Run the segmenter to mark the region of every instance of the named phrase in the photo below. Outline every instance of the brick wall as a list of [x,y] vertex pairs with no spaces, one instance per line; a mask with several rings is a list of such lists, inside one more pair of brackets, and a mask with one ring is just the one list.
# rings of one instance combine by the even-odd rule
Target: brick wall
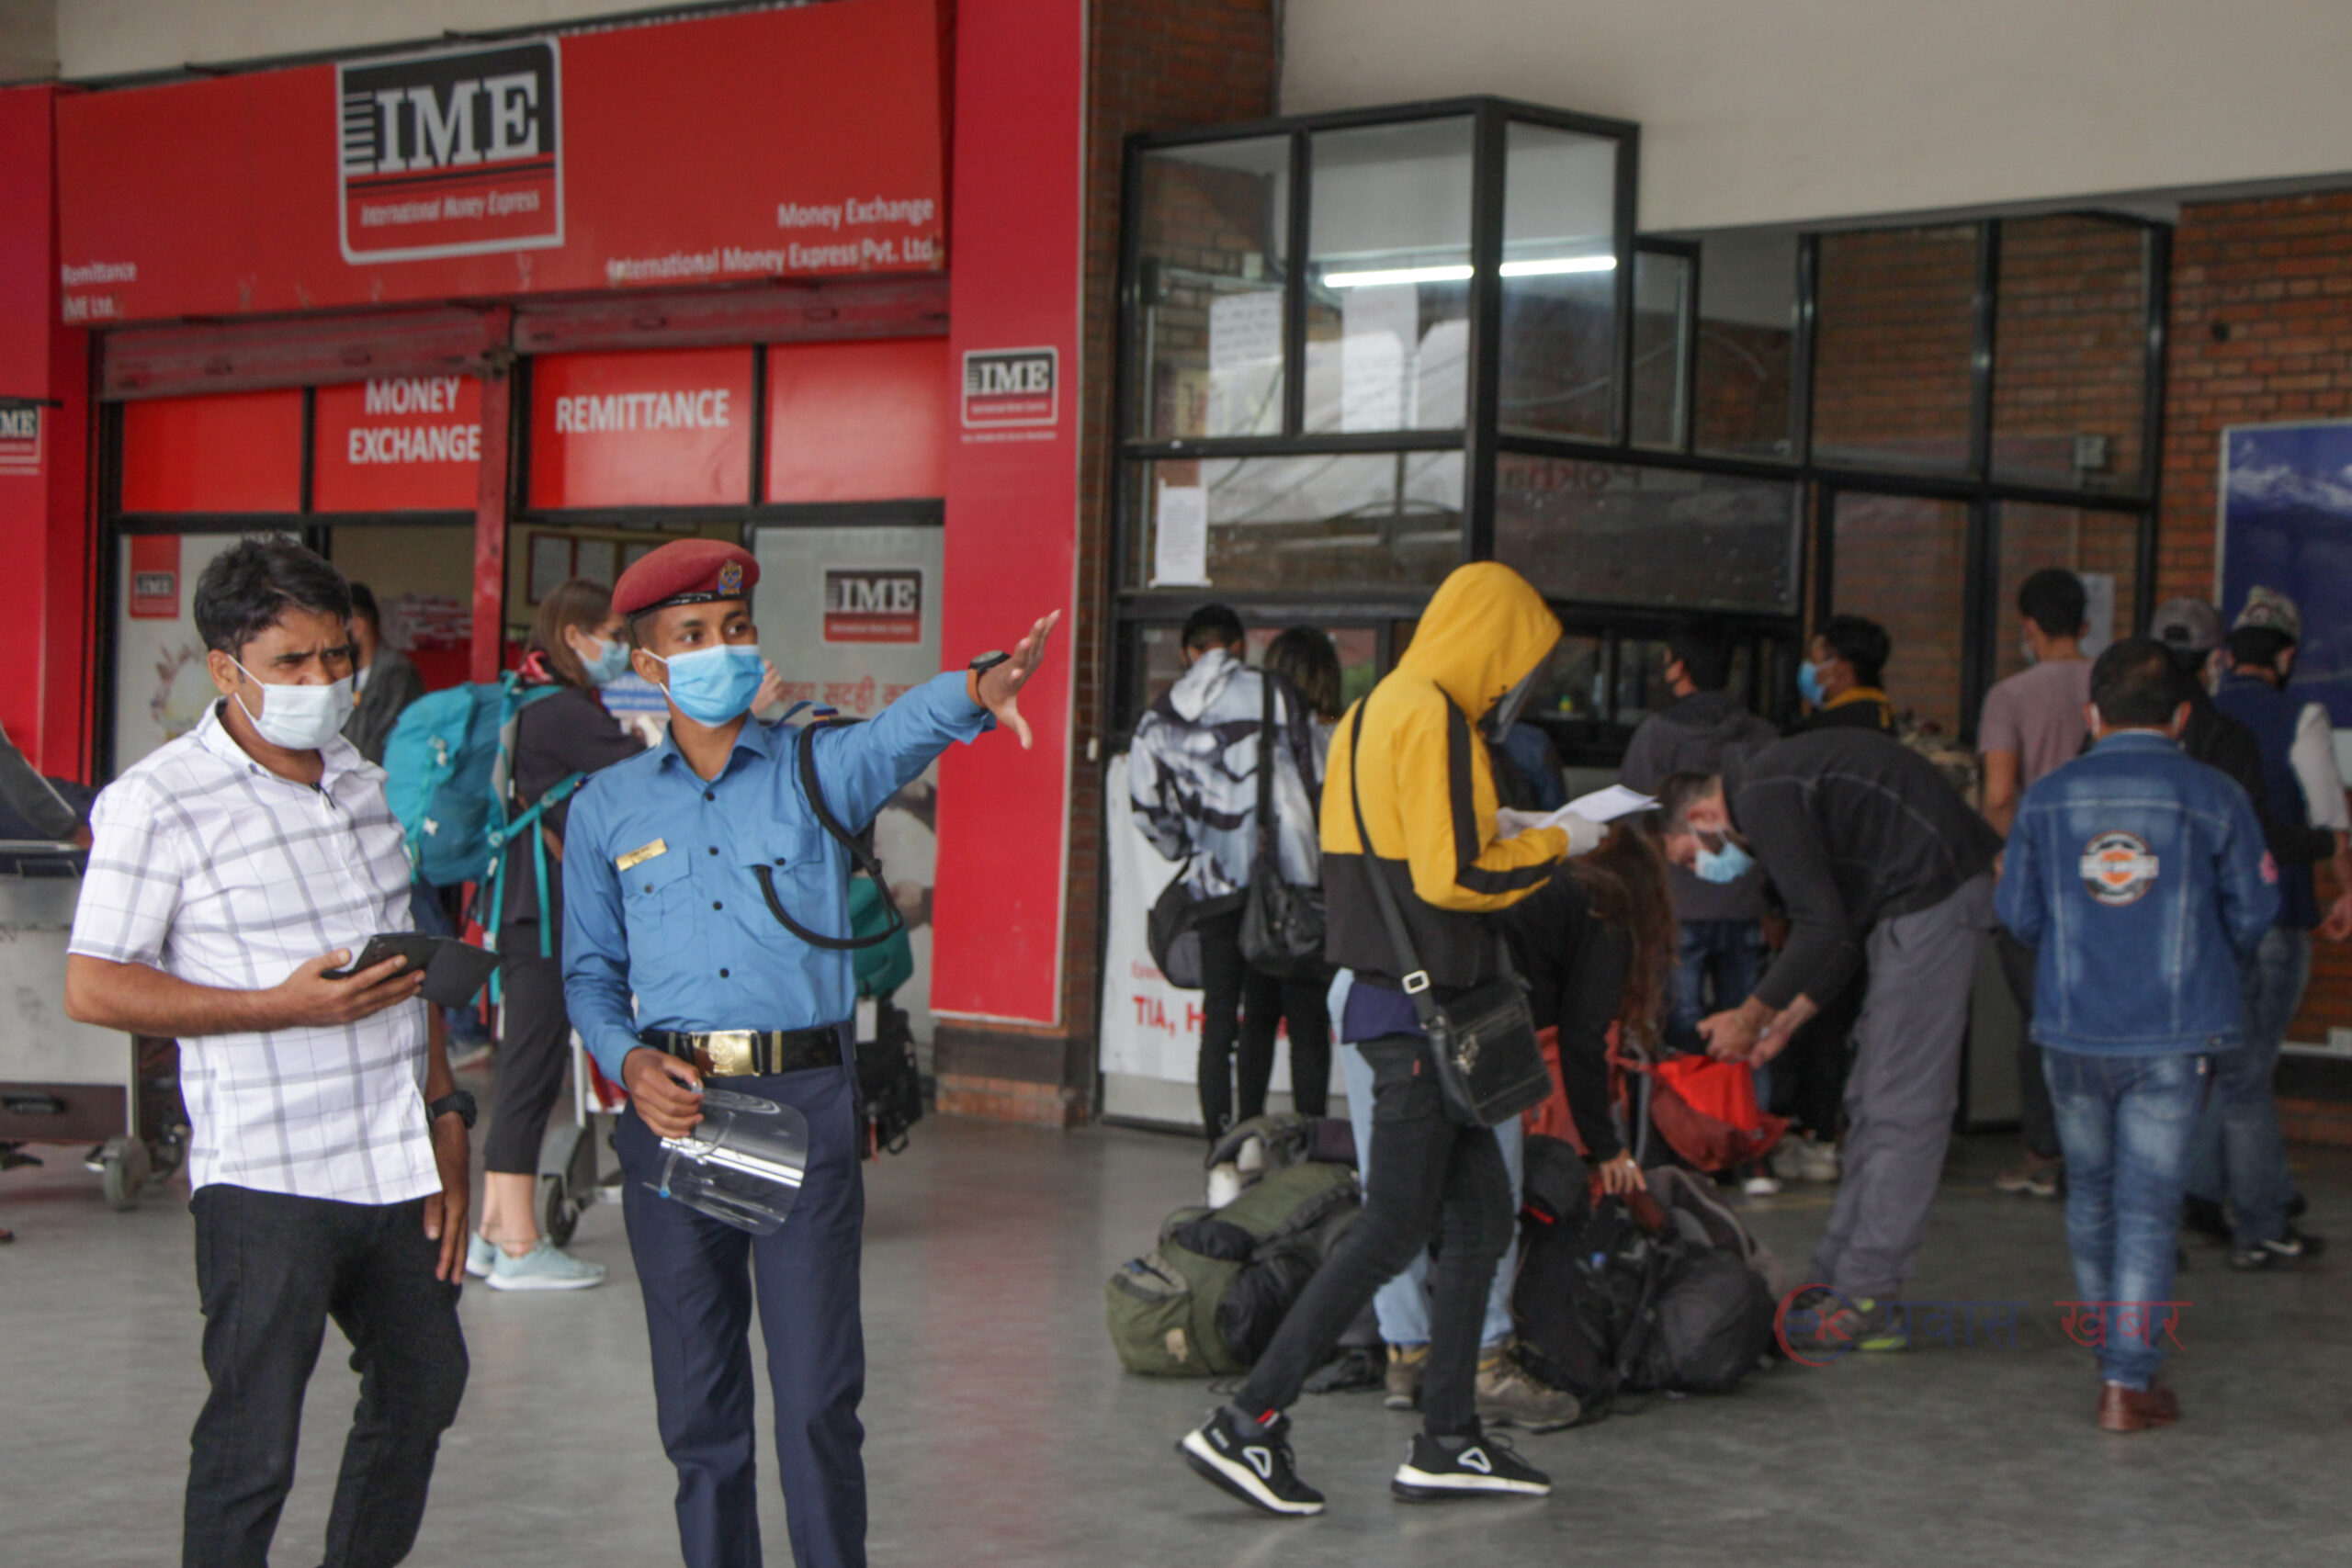
[[1827,234],[1820,243],[1820,302],[1816,326],[1814,439],[1816,453],[1826,459],[1952,469],[1965,460],[1969,424],[1977,237],[1975,225]]
[[[2256,200],[2187,205],[2176,230],[2167,372],[2157,597],[2214,594],[2219,438],[2225,426],[2352,417],[2352,190]],[[2352,1026],[2352,944],[2318,943],[2304,1009],[2289,1031],[2292,1040],[2323,1041],[2329,1027]],[[2314,1094],[2352,1092],[2352,1083],[2314,1080],[2301,1087]],[[2333,897],[2332,878],[2321,872],[2322,897]]]
[[1077,667],[1061,1030],[1045,1031],[942,1026],[941,1109],[1061,1125],[1091,1115],[1098,977],[1102,773],[1100,739],[1107,716],[1111,663],[1110,529],[1114,441],[1112,421],[1123,141],[1132,132],[1261,118],[1273,113],[1277,51],[1273,0],[1095,0],[1089,17],[1085,194],[1085,290],[1081,333],[1078,599],[1070,651]]

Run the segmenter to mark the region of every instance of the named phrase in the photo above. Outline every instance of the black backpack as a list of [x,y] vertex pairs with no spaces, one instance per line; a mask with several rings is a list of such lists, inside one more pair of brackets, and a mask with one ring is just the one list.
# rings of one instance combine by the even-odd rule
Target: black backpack
[[909,1013],[883,998],[876,1006],[876,1039],[856,1043],[855,1066],[867,1134],[861,1156],[868,1158],[880,1152],[901,1153],[907,1147],[909,1129],[923,1116],[922,1086]]

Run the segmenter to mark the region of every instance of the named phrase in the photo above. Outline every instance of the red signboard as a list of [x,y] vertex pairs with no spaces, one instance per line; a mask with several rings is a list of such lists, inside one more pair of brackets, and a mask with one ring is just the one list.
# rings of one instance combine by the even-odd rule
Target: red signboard
[[132,536],[130,540],[130,573],[128,612],[131,619],[179,619],[181,541],[178,534]]
[[[941,649],[949,665],[1011,640],[1048,610],[1069,607],[1076,570],[1078,477],[1073,396],[1063,396],[1058,375],[1075,373],[1081,296],[1085,0],[961,0],[957,13],[956,265],[952,283],[951,343],[963,382],[962,418],[950,444]],[[1072,694],[1080,629],[1066,616],[1048,661],[1020,699],[1036,740],[1030,751],[1001,740],[952,750],[941,761],[932,1006],[937,1015],[1054,1024],[1062,1021],[1063,903],[1068,866]]]
[[320,389],[314,396],[313,510],[322,513],[472,509],[476,503],[481,449],[481,388],[478,379],[455,376],[420,376],[385,378]]
[[57,104],[62,311],[67,321],[101,322],[655,285],[936,270],[945,265],[940,28],[934,0],[838,0],[820,5],[469,46],[390,60],[372,59],[71,96]]
[[131,401],[124,407],[121,507],[129,513],[297,513],[300,507],[302,396],[298,389]]
[[535,508],[745,504],[750,501],[753,366],[750,348],[544,355],[533,361],[529,502]]
[[953,417],[947,339],[939,337],[776,345],[768,352],[767,500],[777,503],[937,498],[945,494],[945,467]]

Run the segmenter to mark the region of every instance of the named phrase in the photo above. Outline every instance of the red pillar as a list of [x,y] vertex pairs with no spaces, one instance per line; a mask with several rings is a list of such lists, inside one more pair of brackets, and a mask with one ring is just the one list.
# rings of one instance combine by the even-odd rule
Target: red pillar
[[88,778],[92,729],[92,643],[96,570],[89,473],[88,339],[85,333],[61,325],[53,137],[54,85],[0,90],[0,398],[51,400],[57,404],[0,419],[0,552],[17,588],[0,603],[10,613],[0,616],[0,724],[36,766],[46,773]]
[[511,341],[512,307],[498,307],[487,313],[483,340],[494,347],[482,379],[481,400],[481,441],[477,500],[469,680],[483,683],[497,679],[503,661],[503,614],[508,499],[513,493],[513,380],[511,361],[502,365],[494,348]]

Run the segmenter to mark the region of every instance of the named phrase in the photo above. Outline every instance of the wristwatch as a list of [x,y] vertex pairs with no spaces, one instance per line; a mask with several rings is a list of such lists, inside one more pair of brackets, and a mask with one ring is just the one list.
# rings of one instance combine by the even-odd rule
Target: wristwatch
[[428,1104],[428,1122],[435,1121],[442,1116],[453,1113],[459,1117],[464,1126],[469,1133],[477,1123],[478,1109],[476,1098],[468,1090],[461,1088]]
[[973,659],[968,667],[975,675],[984,674],[997,666],[1009,661],[1012,656],[1009,652],[1000,649],[986,652]]

